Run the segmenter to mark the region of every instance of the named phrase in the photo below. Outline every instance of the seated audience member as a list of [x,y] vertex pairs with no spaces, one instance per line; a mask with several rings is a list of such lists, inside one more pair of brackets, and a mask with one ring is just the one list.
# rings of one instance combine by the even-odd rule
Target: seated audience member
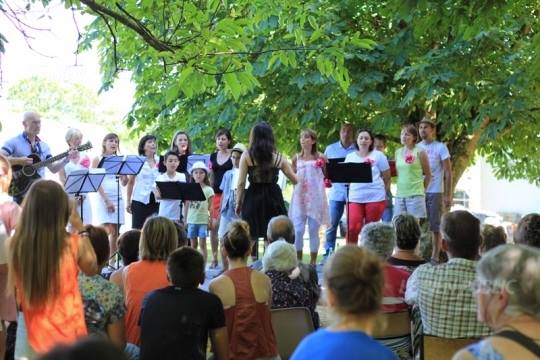
[[477,267],[475,286],[475,294],[478,307],[478,318],[495,331],[493,335],[458,352],[453,359],[457,360],[476,359],[480,360],[511,359],[540,359],[540,346],[539,342],[540,326],[540,250],[532,247],[521,245],[501,245],[487,252],[480,260]]
[[97,359],[102,360],[128,360],[121,350],[111,342],[97,337],[85,337],[70,346],[65,345],[61,345],[54,348],[49,352],[38,359],[40,360],[93,360]]
[[121,234],[118,240],[118,254],[121,256],[122,266],[111,274],[109,280],[114,283],[123,290],[122,275],[124,268],[133,262],[138,261],[139,249],[139,244],[141,233],[141,231],[137,229],[133,229],[125,232]]
[[540,249],[540,214],[535,213],[531,213],[523,217],[519,222],[516,231],[514,235],[514,242],[517,244],[527,245],[535,247]]
[[327,328],[322,328],[303,339],[292,356],[292,360],[335,359],[347,359],[351,360],[370,359],[396,359],[395,355],[386,347],[371,338],[371,333],[375,325],[377,316],[380,310],[383,294],[384,265],[378,257],[366,249],[351,245],[346,245],[338,249],[325,264],[323,277],[326,289],[325,294],[328,305],[335,317],[332,325]]
[[426,261],[421,257],[417,255],[416,251],[421,235],[421,230],[417,220],[413,215],[406,213],[402,213],[395,217],[392,222],[395,231],[396,241],[396,246],[392,254],[388,259],[388,263],[394,266],[402,268],[410,272],[414,271],[418,266],[424,264]]
[[481,237],[481,243],[479,251],[479,255],[483,256],[486,252],[499,245],[506,244],[507,238],[504,228],[500,226],[495,226],[486,224],[482,226]]
[[177,248],[177,232],[173,222],[165,217],[156,216],[147,218],[143,226],[141,234],[139,252],[140,260],[132,263],[125,268],[122,275],[125,301],[127,307],[126,322],[126,337],[128,342],[139,345],[140,337],[139,319],[144,296],[151,291],[168,286],[169,282],[167,278],[166,263],[169,254]]
[[410,274],[406,271],[398,268],[387,263],[386,261],[392,252],[395,244],[395,233],[393,227],[386,223],[371,223],[365,225],[360,234],[360,245],[366,248],[379,256],[384,263],[384,277],[383,304],[382,308],[383,312],[395,312],[407,310],[408,306],[405,302],[404,298],[405,292],[405,286]]
[[189,246],[187,235],[186,231],[184,226],[175,222],[175,227],[177,232],[178,238],[178,248],[184,247],[185,246]]
[[414,304],[419,307],[424,335],[425,334],[448,338],[481,337],[491,334],[489,328],[476,319],[476,308],[471,286],[474,280],[476,262],[480,241],[480,221],[469,212],[460,210],[448,213],[443,216],[441,225],[442,243],[443,250],[448,253],[449,261],[439,265],[425,264],[418,267],[412,274],[407,283],[406,296],[407,303]]
[[[86,325],[89,334],[97,334],[102,335],[108,338],[122,350],[126,346],[124,321],[125,307],[122,293],[119,288],[99,275],[88,276],[80,272],[78,280],[84,307]],[[99,270],[106,266],[109,258],[110,249],[109,246],[108,235],[105,229],[101,227],[95,227],[91,225],[86,225],[84,229],[87,233],[95,253]]]
[[247,259],[251,252],[251,244],[249,226],[245,221],[235,220],[230,223],[227,233],[223,236],[224,252],[229,262],[229,270],[213,280],[209,287],[210,292],[218,296],[222,301],[225,311],[225,318],[229,342],[229,356],[232,360],[255,359],[279,359],[275,337],[271,322],[270,304],[271,300],[271,282],[269,277],[262,273],[254,270],[247,266]]
[[149,293],[145,299],[141,316],[141,335],[140,360],[153,359],[165,360],[170,359],[182,359],[205,360],[209,334],[214,352],[214,359],[228,359],[228,345],[223,306],[220,300],[217,296],[198,289],[199,285],[203,283],[205,278],[205,265],[203,257],[197,250],[189,247],[183,247],[172,252],[168,259],[167,266],[168,277],[173,285]]
[[[319,328],[319,315],[315,310],[319,297],[320,291],[318,285],[305,282],[300,278],[300,271],[298,268],[298,261],[296,257],[296,251],[294,246],[284,241],[280,240],[271,243],[267,248],[262,260],[264,273],[271,279],[272,285],[272,308],[307,307],[310,311],[315,328]],[[313,286],[317,287],[314,289],[310,288]]]
[[[410,275],[408,271],[399,268],[389,264],[386,261],[392,252],[395,244],[395,233],[393,228],[390,224],[379,222],[381,223],[370,223],[365,225],[360,234],[360,244],[375,254],[379,256],[384,263],[384,281],[382,307],[382,312],[389,313],[407,311],[408,307],[404,299],[406,283]],[[403,336],[390,339],[378,340],[388,347],[401,359],[410,359],[412,355],[412,346],[410,340],[410,336]]]
[[[283,240],[291,244],[294,244],[295,232],[293,223],[287,215],[280,215],[272,218],[269,222],[267,229],[267,239],[269,243],[280,240]],[[315,267],[299,262],[298,267],[300,270],[300,277],[303,281],[311,284],[310,288],[314,289],[318,288],[318,275]],[[262,269],[262,260],[257,260],[251,264],[252,269],[260,271]],[[317,296],[318,298],[320,295],[320,290]]]

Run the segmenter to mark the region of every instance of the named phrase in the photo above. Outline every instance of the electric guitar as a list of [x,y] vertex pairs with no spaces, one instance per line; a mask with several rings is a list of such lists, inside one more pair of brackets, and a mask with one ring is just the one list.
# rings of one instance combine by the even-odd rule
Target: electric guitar
[[[28,157],[33,159],[33,164],[27,165],[16,165],[12,166],[12,179],[7,193],[12,196],[18,196],[25,193],[33,182],[40,178],[40,176],[36,170],[49,165],[68,156],[70,149],[60,154],[42,161],[40,157],[36,154],[30,154]],[[92,148],[92,144],[88,142],[76,148],[77,151],[84,151]]]

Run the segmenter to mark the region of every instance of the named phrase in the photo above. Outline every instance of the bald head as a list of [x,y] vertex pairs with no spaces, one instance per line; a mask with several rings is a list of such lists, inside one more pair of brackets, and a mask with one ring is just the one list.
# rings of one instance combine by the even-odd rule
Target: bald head
[[25,112],[23,116],[23,125],[26,133],[31,136],[34,136],[39,134],[41,126],[41,118],[39,114],[35,112]]
[[267,238],[270,243],[277,240],[281,238],[290,243],[294,243],[294,227],[292,221],[288,217],[284,215],[280,215],[272,218],[268,224],[267,233]]

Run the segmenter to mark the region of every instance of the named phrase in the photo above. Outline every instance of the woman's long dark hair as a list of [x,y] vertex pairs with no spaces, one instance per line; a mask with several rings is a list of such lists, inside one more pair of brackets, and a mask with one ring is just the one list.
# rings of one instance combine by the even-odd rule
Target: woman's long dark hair
[[249,149],[249,154],[254,162],[259,165],[268,165],[272,164],[273,154],[276,150],[275,143],[273,132],[271,125],[265,122],[260,122],[251,129]]

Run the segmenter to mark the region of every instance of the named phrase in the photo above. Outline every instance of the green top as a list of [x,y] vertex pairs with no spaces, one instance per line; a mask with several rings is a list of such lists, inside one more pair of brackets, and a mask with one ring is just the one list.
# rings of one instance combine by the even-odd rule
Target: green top
[[395,155],[396,167],[398,175],[397,180],[397,190],[395,196],[401,198],[425,195],[422,166],[420,161],[419,154],[421,148],[416,145],[411,152],[407,151],[406,147],[404,147],[397,149]]
[[187,224],[208,224],[210,215],[209,210],[208,199],[215,195],[212,187],[206,185],[202,185],[202,189],[205,196],[207,200],[201,201],[190,201],[188,210],[187,219]]

